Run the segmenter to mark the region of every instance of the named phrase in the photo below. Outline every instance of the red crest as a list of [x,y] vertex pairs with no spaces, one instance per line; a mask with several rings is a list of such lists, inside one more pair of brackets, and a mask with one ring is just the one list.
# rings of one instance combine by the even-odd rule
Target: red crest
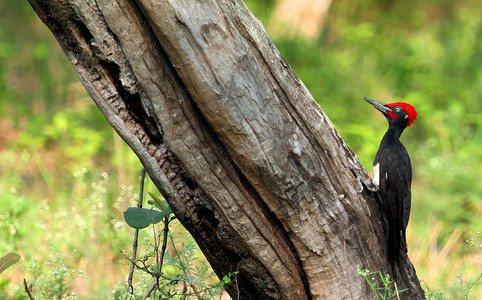
[[[411,105],[407,103],[402,102],[398,102],[394,103],[390,103],[385,105],[391,108],[394,108],[395,106],[399,106],[407,113],[408,117],[408,122],[407,127],[409,127],[413,124],[416,119],[417,115],[417,113],[414,107]],[[392,119],[396,119],[396,117],[394,113],[388,112],[390,116]]]

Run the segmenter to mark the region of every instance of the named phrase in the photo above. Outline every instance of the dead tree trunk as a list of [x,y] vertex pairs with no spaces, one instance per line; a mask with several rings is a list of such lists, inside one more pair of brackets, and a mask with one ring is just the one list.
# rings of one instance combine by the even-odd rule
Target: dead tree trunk
[[[235,286],[227,286],[232,298],[249,299],[373,299],[374,295],[356,271],[356,266],[391,273],[385,255],[386,244],[376,202],[365,194],[356,194],[357,182],[347,167],[361,167],[357,158],[338,135],[329,120],[271,42],[259,21],[250,13],[241,0],[116,0],[63,0],[29,0],[36,12],[57,38],[90,95],[110,123],[137,155],[181,222],[191,233],[219,276],[238,270],[237,280],[239,295]],[[410,288],[402,297],[410,299],[423,299],[423,292],[408,257],[399,272],[398,288]]]

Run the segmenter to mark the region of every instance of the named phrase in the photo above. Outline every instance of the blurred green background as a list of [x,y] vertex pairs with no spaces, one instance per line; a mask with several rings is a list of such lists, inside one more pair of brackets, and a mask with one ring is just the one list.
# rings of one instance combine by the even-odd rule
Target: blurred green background
[[[456,1],[439,0],[425,1],[334,1],[320,22],[314,19],[315,34],[285,23],[288,17],[280,8],[280,1],[252,1],[246,1],[253,14],[262,21],[279,50],[334,124],[341,136],[369,170],[380,141],[387,127],[385,119],[361,98],[365,96],[384,102],[404,101],[412,104],[419,114],[416,123],[404,132],[402,140],[411,156],[414,173],[412,214],[408,230],[409,255],[425,287],[433,291],[440,287],[447,296],[457,297],[455,284],[475,278],[481,273],[482,213],[482,149],[481,100],[482,83],[481,2],[476,0]],[[39,20],[26,1],[0,1],[0,256],[15,251],[23,256],[20,264],[0,275],[0,298],[22,298],[21,279],[37,280],[37,286],[48,285],[48,274],[65,267],[71,279],[69,289],[80,298],[100,299],[110,297],[119,281],[126,281],[128,267],[118,250],[131,248],[132,231],[123,223],[122,212],[136,201],[136,191],[141,165],[108,124],[85,92],[72,67],[47,29]],[[474,287],[469,298],[482,297],[481,289]],[[306,21],[321,17],[308,15],[301,18]],[[147,190],[156,191],[151,183]]]

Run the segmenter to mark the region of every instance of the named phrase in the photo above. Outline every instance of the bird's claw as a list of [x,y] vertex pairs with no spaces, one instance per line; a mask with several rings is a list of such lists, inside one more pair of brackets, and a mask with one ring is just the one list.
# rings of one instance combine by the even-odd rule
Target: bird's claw
[[368,182],[361,174],[360,169],[356,168],[353,166],[348,166],[348,167],[355,177],[356,177],[359,189],[358,191],[357,189],[357,193],[360,194],[363,192],[364,187],[368,190],[372,192],[376,192],[378,191],[378,187],[374,184],[371,178],[370,178]]

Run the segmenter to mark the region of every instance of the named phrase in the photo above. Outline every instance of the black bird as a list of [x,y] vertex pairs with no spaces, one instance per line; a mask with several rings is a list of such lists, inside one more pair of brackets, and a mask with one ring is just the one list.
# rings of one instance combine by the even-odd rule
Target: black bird
[[[411,203],[411,186],[412,172],[410,159],[407,151],[399,139],[405,128],[411,126],[417,117],[417,113],[412,105],[406,103],[400,102],[385,104],[365,97],[364,99],[371,104],[383,114],[388,121],[389,127],[382,140],[374,160],[373,167],[374,176],[373,180],[378,189],[378,194],[380,198],[383,211],[387,220],[388,226],[388,259],[393,269],[395,260],[397,261],[402,249],[407,251],[405,232],[409,219]],[[396,280],[395,271],[393,275]]]

